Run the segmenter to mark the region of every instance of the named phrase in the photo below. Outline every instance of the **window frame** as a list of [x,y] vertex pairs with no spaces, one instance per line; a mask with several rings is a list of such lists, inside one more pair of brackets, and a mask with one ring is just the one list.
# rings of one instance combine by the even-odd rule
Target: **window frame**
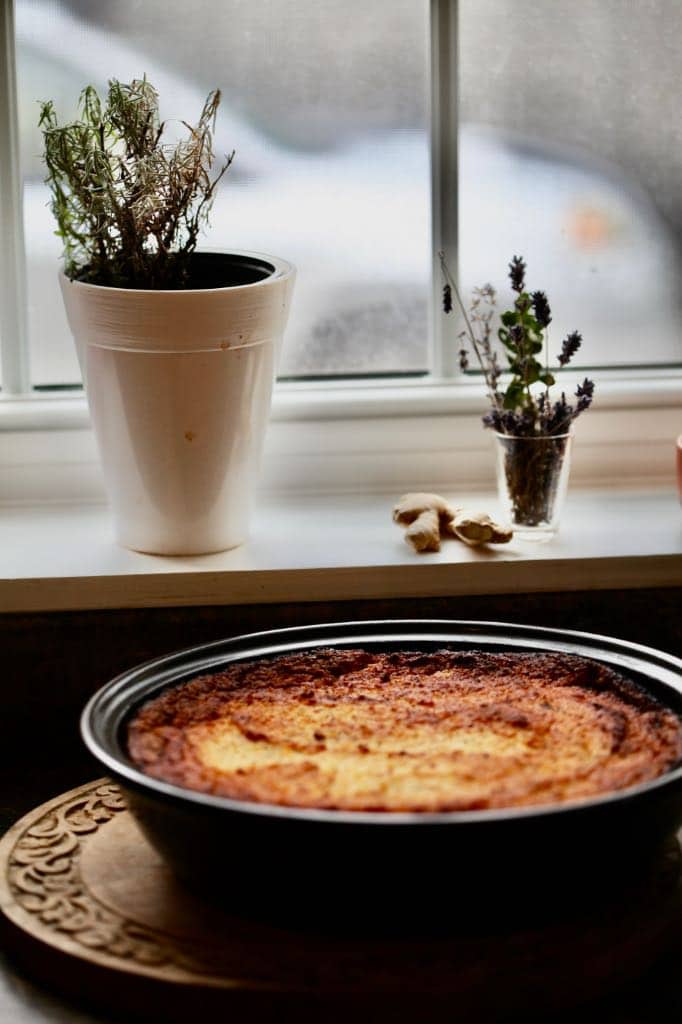
[[15,49],[14,0],[7,0],[0,8],[0,138],[5,142],[0,148],[0,221],[3,243],[0,247],[0,364],[2,368],[2,394],[28,395],[31,390],[28,349],[26,275],[21,172],[19,158],[18,104]]
[[[438,251],[444,251],[451,267],[457,267],[457,48],[458,0],[430,0],[431,97],[432,295],[429,324],[432,371],[427,378],[280,383],[276,386],[265,468],[266,488],[305,490],[327,489],[352,490],[373,486],[387,489],[440,483],[454,477],[465,483],[491,483],[492,459],[478,459],[491,443],[480,423],[486,400],[480,379],[462,375],[456,363],[456,324],[442,312]],[[9,0],[0,10],[0,135],[7,143],[0,150],[0,219],[4,240],[0,252],[0,349],[3,389],[0,393],[0,501],[101,499],[103,493],[83,389],[43,393],[30,388],[26,308],[26,273],[19,157],[14,37],[14,0]],[[585,479],[663,480],[667,455],[681,429],[682,367],[636,370],[614,368],[599,374],[596,406],[577,424],[581,442],[591,453],[578,475]],[[561,375],[566,391],[574,390],[576,376]]]

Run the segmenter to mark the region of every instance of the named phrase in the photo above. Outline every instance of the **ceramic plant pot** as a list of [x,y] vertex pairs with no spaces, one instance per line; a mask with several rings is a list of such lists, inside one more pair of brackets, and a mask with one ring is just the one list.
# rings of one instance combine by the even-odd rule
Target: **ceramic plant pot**
[[289,262],[252,253],[196,253],[193,262],[194,279],[203,286],[171,291],[136,290],[92,285],[60,276],[68,320],[75,340],[119,542],[132,549],[166,555],[191,555],[223,550],[241,544],[247,536],[250,510],[270,407],[277,354],[287,319],[295,273]]

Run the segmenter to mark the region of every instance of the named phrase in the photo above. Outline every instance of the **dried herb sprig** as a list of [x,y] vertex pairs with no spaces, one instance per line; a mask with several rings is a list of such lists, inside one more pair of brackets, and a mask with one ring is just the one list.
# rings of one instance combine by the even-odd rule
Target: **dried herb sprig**
[[576,331],[568,335],[562,344],[562,349],[558,357],[558,362],[562,367],[568,364],[579,348],[582,341],[582,337],[580,333]]
[[[549,389],[557,382],[555,376],[539,358],[546,344],[547,330],[552,320],[551,308],[544,291],[527,292],[525,283],[526,265],[522,257],[513,256],[508,269],[511,286],[516,295],[513,308],[502,313],[497,336],[504,348],[511,377],[503,393],[498,386],[502,372],[491,342],[491,324],[495,299],[494,289],[489,285],[475,290],[467,312],[455,281],[448,268],[443,253],[439,253],[444,280],[444,311],[451,312],[453,294],[466,325],[459,337],[467,340],[484,376],[492,408],[483,418],[484,425],[503,434],[526,437],[555,435],[567,432],[571,424],[592,402],[595,384],[586,378],[574,393],[578,400],[574,405],[568,402],[563,392],[559,401],[551,402]],[[575,330],[563,342],[557,361],[562,368],[567,365],[580,347],[582,336]],[[460,368],[468,368],[468,349],[463,347],[459,352]]]
[[188,135],[174,144],[164,141],[165,125],[159,118],[158,94],[146,77],[126,84],[111,79],[105,104],[91,85],[82,91],[79,103],[80,118],[71,124],[59,125],[52,101],[42,102],[39,122],[44,138],[44,155],[52,197],[51,205],[64,246],[65,270],[68,277],[102,285],[147,289],[183,288],[188,282],[189,260],[196,247],[200,231],[207,221],[217,185],[234,158],[232,153],[215,176],[210,176],[214,160],[212,136],[221,95],[217,89],[209,93],[196,126],[182,122]]
[[[503,398],[498,389],[498,382],[502,372],[497,354],[493,349],[491,339],[496,294],[494,288],[489,284],[474,290],[473,298],[468,313],[464,305],[455,280],[449,270],[443,252],[439,252],[439,259],[444,280],[443,293],[443,308],[446,313],[452,312],[452,297],[454,293],[465,324],[465,329],[459,334],[459,338],[468,341],[486,381],[489,398],[494,409],[501,411],[503,407]],[[459,349],[459,365],[462,370],[467,370],[469,363],[469,355],[466,346]]]

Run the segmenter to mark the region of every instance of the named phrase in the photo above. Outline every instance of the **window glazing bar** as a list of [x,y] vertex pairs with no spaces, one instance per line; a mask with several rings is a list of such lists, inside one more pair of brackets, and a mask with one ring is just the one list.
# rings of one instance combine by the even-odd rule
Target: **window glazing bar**
[[458,332],[456,316],[445,316],[442,309],[442,278],[438,253],[443,250],[451,272],[456,276],[458,268],[458,85],[457,81],[458,47],[458,0],[430,0],[430,48],[431,108],[430,112],[432,241],[432,292],[431,315],[432,363],[434,378],[451,378],[458,373],[456,336]]
[[14,0],[0,0],[0,360],[2,371],[2,392],[19,395],[28,392],[30,387],[28,347],[25,250],[24,246],[22,188],[20,168],[14,20]]

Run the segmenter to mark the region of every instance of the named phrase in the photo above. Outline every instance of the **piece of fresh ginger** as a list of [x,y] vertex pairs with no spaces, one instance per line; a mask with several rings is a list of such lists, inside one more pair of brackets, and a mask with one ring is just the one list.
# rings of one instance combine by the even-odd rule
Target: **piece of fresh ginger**
[[405,540],[418,552],[439,551],[442,536],[451,536],[471,546],[506,543],[512,539],[512,530],[494,522],[487,513],[472,512],[450,504],[440,495],[422,492],[404,494],[393,509],[393,521],[406,527]]
[[405,539],[417,552],[438,551],[440,547],[441,529],[445,530],[453,515],[453,509],[441,496],[429,493],[416,492],[403,495],[393,509],[393,520],[406,528]]

